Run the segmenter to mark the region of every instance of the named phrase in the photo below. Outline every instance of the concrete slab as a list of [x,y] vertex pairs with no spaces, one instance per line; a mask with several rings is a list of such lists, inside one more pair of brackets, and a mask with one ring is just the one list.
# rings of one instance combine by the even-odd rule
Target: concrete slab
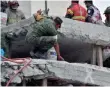
[[[106,86],[110,86],[110,70],[109,68],[101,67],[93,65],[86,64],[74,63],[70,63],[63,61],[58,61],[46,60],[42,60],[34,59],[34,62],[32,61],[30,66],[29,66],[24,70],[20,73],[18,74],[18,78],[19,76],[21,77],[25,76],[26,78],[31,77],[35,77],[35,79],[44,79],[45,77],[50,78],[50,77],[53,78],[61,79],[67,81],[71,80],[73,82],[77,81],[78,82],[82,82],[80,83],[95,85]],[[13,73],[14,69],[13,68],[13,72],[11,68],[11,72],[10,71],[10,67],[7,65],[5,65],[1,64],[2,68],[1,71],[2,78],[1,80],[2,82],[6,81],[6,76],[8,76],[8,73],[6,72],[7,68],[10,73]],[[12,63],[8,62],[10,66],[15,66]],[[20,83],[20,79],[18,82],[15,83]],[[14,80],[13,80],[12,83],[16,81]],[[23,66],[17,65],[21,67]],[[16,76],[15,79],[17,79]],[[29,67],[32,66],[34,67]],[[45,65],[44,63],[45,61]],[[36,71],[37,69],[37,73]],[[41,66],[42,65],[44,66]]]

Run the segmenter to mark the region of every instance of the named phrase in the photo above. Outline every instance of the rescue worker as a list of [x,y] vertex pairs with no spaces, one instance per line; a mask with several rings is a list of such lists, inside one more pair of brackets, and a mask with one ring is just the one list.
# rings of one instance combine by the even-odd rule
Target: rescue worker
[[46,18],[48,17],[44,17],[40,14],[42,13],[38,11],[36,15],[35,16],[36,22],[32,25],[31,25],[33,29],[32,31],[27,33],[26,37],[26,41],[31,44],[33,45],[32,51],[30,53],[32,57],[33,58],[46,59],[47,57],[47,51],[54,46],[55,49],[57,54],[57,59],[59,60],[63,60],[63,59],[60,54],[59,47],[59,45],[57,41],[57,29],[60,28],[63,21],[58,17],[53,18],[55,19]]
[[87,12],[88,14],[86,20],[86,22],[90,22],[91,23],[103,25],[103,24],[100,12],[98,8],[93,5],[93,1],[91,0],[85,0],[84,2],[87,8]]
[[110,6],[108,7],[107,7],[104,13],[106,18],[105,23],[106,26],[110,27]]
[[25,19],[25,17],[22,11],[18,9],[19,5],[18,1],[8,1],[8,6],[9,6],[7,10],[6,9],[7,17],[8,17],[7,20],[7,25],[15,23],[20,21],[21,20]]
[[[25,17],[22,11],[18,9],[19,5],[18,1],[8,1],[8,8],[6,9],[7,17],[7,21],[6,25],[8,26],[9,25],[20,21],[21,20],[25,19]],[[8,50],[9,48],[8,53],[8,57],[11,57],[11,49],[12,51],[11,47],[12,47],[10,40],[8,42]]]
[[87,15],[87,12],[85,8],[80,5],[79,4],[79,0],[73,0],[71,1],[71,5],[70,5],[68,9],[67,7],[67,11],[65,17],[68,18],[75,20],[81,21],[85,22],[85,19]]

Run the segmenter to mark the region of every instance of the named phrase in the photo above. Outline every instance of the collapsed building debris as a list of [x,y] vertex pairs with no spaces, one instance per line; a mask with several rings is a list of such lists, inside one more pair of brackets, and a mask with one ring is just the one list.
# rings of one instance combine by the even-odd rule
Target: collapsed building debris
[[[65,18],[61,18],[63,19],[63,23],[59,33],[58,34],[58,41],[60,46],[61,54],[64,58],[66,61],[71,62],[86,62],[90,63],[92,57],[94,60],[91,61],[96,61],[96,49],[100,50],[99,53],[100,55],[101,51],[100,46],[104,47],[105,46],[110,46],[110,28],[105,26],[102,26],[94,24],[82,22],[77,21]],[[24,39],[27,32],[31,32],[32,28],[32,26],[31,26],[35,21],[35,20],[34,16],[33,16],[29,18],[21,21],[17,23],[7,26],[1,29],[2,34],[7,33],[7,32],[12,34],[12,33],[16,31],[15,35],[17,36],[18,34],[18,37],[14,38],[13,39],[11,42],[12,46],[11,50],[14,58],[15,57],[17,56],[15,55],[19,55],[19,57],[26,57],[30,55],[29,53],[31,49],[32,46],[31,45],[26,43]],[[93,45],[98,45],[98,47],[96,46]],[[97,63],[93,63],[91,64],[95,64]],[[95,46],[97,49],[94,48]],[[20,32],[20,36],[19,34]],[[94,54],[93,53],[94,50]],[[105,58],[104,60],[106,60]],[[101,64],[102,66],[102,63]],[[94,56],[94,58],[93,57]]]
[[[92,44],[101,45],[105,46],[110,45],[110,28],[105,26],[93,24],[89,23],[81,22],[74,20],[73,20],[66,18],[62,18],[63,22],[61,29],[61,31],[62,35],[63,35],[68,38],[75,39],[79,40],[83,42]],[[11,33],[16,31],[15,35],[16,34],[17,35],[21,32],[22,34],[23,30],[27,30],[28,32],[32,30],[32,25],[31,27],[32,23],[34,23],[36,21],[34,17],[34,16],[31,17],[27,19],[19,21],[21,22],[15,23],[14,24],[4,27],[1,29],[2,33],[7,32],[11,32]]]
[[[109,28],[105,26],[101,26],[93,24],[75,21],[69,19],[63,18],[62,18],[64,22],[62,26],[61,30],[58,34],[58,39],[60,46],[62,56],[66,59],[65,60],[73,62],[87,62],[88,60],[94,62],[91,64],[94,64],[99,63],[97,64],[101,66],[103,65],[102,49],[102,47],[109,46],[110,46],[110,28]],[[46,84],[46,79],[50,80],[55,79],[62,81],[56,84],[58,84],[63,83],[61,84],[68,83],[66,84],[71,83],[71,84],[76,83],[86,84],[93,85],[110,85],[110,70],[107,68],[105,68],[93,65],[85,64],[74,63],[60,62],[56,61],[40,60],[35,60],[33,59],[31,64],[25,69],[16,76],[12,82],[13,84],[17,84],[22,82],[24,81],[23,78],[25,78],[25,80],[33,79],[37,80],[41,79],[45,79],[44,80],[43,84]],[[24,39],[27,32],[31,32],[32,28],[31,23],[32,25],[35,21],[34,15],[33,17],[23,20],[19,22],[5,27],[1,29],[1,31],[3,35],[8,33],[10,36],[14,34],[14,35],[18,37],[13,38],[12,43],[11,41],[12,47],[12,52],[16,52],[16,54],[22,56],[20,57],[28,56],[30,51],[31,45],[26,43]],[[14,70],[16,73],[16,70],[23,66],[22,64],[17,64],[13,63],[6,61],[8,62],[2,62],[1,66],[2,78],[2,84],[7,82],[10,78],[10,76],[14,74]],[[95,49],[98,49],[98,56],[96,56],[96,50],[94,51],[94,47],[96,47]],[[98,60],[100,61],[96,61],[96,57]]]
[[[12,83],[18,84],[22,82],[22,79],[28,80],[31,79],[39,80],[40,79],[55,79],[63,82],[64,80],[64,82],[74,84],[74,82],[78,83],[94,85],[105,86],[105,85],[108,86],[110,85],[110,69],[103,67],[101,67],[93,65],[86,64],[74,63],[70,63],[63,61],[59,62],[61,61],[44,60],[36,59],[32,59],[32,62],[27,66],[28,67],[24,69],[12,80],[11,84]],[[19,68],[23,67],[23,64],[19,64],[8,61],[3,61],[1,64],[1,81],[2,83],[6,83],[9,79],[9,77],[15,74],[15,70],[16,72]]]

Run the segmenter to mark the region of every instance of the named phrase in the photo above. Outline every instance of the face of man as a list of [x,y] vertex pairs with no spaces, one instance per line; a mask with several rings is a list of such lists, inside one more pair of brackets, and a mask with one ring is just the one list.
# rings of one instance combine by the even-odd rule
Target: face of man
[[56,24],[56,28],[57,30],[61,28],[61,24]]
[[85,2],[86,7],[89,8],[91,4],[87,2],[86,4]]

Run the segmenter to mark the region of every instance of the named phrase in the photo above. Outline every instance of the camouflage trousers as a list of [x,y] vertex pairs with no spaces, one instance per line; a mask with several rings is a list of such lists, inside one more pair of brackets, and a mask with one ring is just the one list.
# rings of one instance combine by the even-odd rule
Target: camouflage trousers
[[[57,40],[56,36],[41,36],[43,37],[38,38],[40,37],[37,38],[38,43],[34,46],[30,53],[30,54],[32,57],[33,58],[44,59],[48,59],[48,55],[49,49],[51,49],[57,41]],[[36,49],[35,50],[35,51],[32,50]],[[50,58],[49,57],[49,59],[50,59]]]
[[[52,48],[47,51],[48,52],[43,53],[39,52],[39,51],[35,53],[32,51],[31,50],[30,54],[33,59],[39,59],[52,60],[57,60],[57,55],[53,56],[51,56],[51,53],[50,55]],[[55,53],[56,53],[56,52],[55,51]]]

